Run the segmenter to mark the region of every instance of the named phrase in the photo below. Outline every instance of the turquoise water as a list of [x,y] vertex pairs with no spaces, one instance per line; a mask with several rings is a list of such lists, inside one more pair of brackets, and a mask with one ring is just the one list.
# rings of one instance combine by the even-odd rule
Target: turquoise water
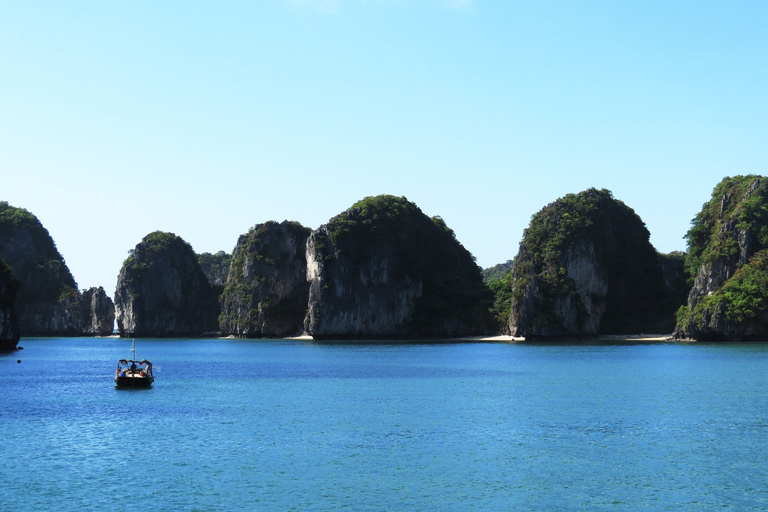
[[497,344],[320,344],[292,341],[202,340],[138,340],[139,356],[154,361],[157,380],[151,390],[116,390],[112,380],[117,359],[129,355],[129,340],[76,338],[72,339],[23,339],[25,350],[0,356],[0,511],[50,511],[62,506],[79,511],[129,510],[138,507],[160,511],[301,510],[448,510],[768,510],[768,344],[589,346],[540,346]]

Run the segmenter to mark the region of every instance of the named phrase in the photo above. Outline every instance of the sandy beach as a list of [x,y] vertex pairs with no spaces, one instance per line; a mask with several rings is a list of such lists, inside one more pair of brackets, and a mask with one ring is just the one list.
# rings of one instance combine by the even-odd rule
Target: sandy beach
[[[670,334],[642,334],[625,335],[576,336],[546,340],[538,340],[528,341],[528,343],[556,343],[560,342],[591,343],[625,343],[629,344],[656,343],[662,343],[675,341]],[[509,335],[497,335],[495,336],[480,336],[470,337],[448,338],[439,340],[439,341],[462,342],[514,343],[526,343],[525,337],[516,337]],[[299,340],[312,341],[313,337],[309,335],[303,335],[299,336],[285,338],[292,340]],[[417,340],[427,343],[438,340],[427,340]],[[370,340],[374,342],[378,340]]]
[[[533,343],[564,342],[605,343],[661,343],[674,341],[671,334],[648,334],[642,333],[631,335],[610,335],[588,336],[578,336],[558,338],[549,340],[536,340],[528,341]],[[525,337],[516,337],[508,335],[499,335],[497,336],[489,336],[465,338],[461,338],[469,341],[490,342],[521,343],[526,342]]]

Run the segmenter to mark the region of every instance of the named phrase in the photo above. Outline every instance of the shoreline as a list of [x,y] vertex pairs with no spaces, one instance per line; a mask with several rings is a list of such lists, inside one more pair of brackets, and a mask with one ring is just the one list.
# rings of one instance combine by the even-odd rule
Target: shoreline
[[[638,333],[634,334],[565,336],[547,338],[529,339],[508,335],[485,335],[448,338],[356,338],[316,339],[307,334],[277,338],[268,337],[254,338],[244,338],[232,335],[226,336],[164,337],[146,338],[153,339],[198,340],[202,339],[266,341],[281,340],[322,344],[438,344],[486,343],[541,345],[632,345],[677,344],[689,345],[699,343],[768,343],[768,339],[742,340],[715,340],[677,339],[671,334]],[[109,340],[127,340],[133,337],[122,338],[116,334],[106,336],[78,335],[56,336],[21,336],[15,349],[8,349],[8,353],[24,349],[20,344],[25,340],[56,338],[66,339],[73,338],[95,338]]]
[[[355,339],[317,340],[307,334],[277,338],[266,337],[262,338],[251,338],[255,340],[285,339],[283,340],[318,342],[322,343],[331,342],[370,343],[421,343],[425,344],[434,343],[497,343],[520,344],[606,344],[610,343],[639,344],[670,343],[697,343],[692,339],[674,339],[671,334],[642,334],[612,335],[594,335],[568,336],[527,340],[525,337],[519,337],[508,335],[493,335],[465,336],[453,338],[377,339]],[[116,334],[105,336],[22,336],[20,340],[27,339],[55,337],[69,338],[74,337],[87,337],[107,339],[130,339],[129,337],[123,338]],[[231,335],[229,336],[210,336],[211,339],[248,339]],[[179,339],[200,339],[200,337],[191,337]]]

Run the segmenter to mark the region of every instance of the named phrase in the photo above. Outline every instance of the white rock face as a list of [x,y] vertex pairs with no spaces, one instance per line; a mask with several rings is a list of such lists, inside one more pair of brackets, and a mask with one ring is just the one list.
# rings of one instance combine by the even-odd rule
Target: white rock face
[[[573,314],[573,322],[571,326],[585,333],[598,334],[602,317],[606,309],[605,297],[608,291],[608,281],[604,271],[598,267],[594,246],[591,242],[582,241],[566,253],[567,269],[568,276],[573,279],[585,313],[582,325],[578,326],[577,315]],[[574,309],[571,303],[569,309]]]
[[[137,316],[134,310],[134,303],[133,292],[126,290],[120,300],[116,300],[115,305],[115,316],[119,323],[118,325],[126,332],[132,333],[136,332],[137,328],[136,320]],[[116,297],[121,291],[116,292]]]

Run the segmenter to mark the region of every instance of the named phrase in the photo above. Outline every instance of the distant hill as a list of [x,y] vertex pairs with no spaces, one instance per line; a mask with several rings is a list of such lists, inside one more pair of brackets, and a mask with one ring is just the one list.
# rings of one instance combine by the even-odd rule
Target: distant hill
[[486,283],[490,283],[504,278],[512,271],[513,264],[513,260],[508,260],[504,263],[500,263],[492,267],[487,268],[483,270],[483,278]]
[[495,330],[502,334],[510,334],[509,321],[512,304],[512,273],[514,261],[509,259],[507,262],[498,264],[483,270],[483,275],[484,281],[493,294],[494,300],[491,312],[495,321]]
[[230,268],[232,256],[224,251],[219,251],[214,254],[206,252],[197,255],[198,263],[208,279],[211,285],[223,287],[226,283]]

